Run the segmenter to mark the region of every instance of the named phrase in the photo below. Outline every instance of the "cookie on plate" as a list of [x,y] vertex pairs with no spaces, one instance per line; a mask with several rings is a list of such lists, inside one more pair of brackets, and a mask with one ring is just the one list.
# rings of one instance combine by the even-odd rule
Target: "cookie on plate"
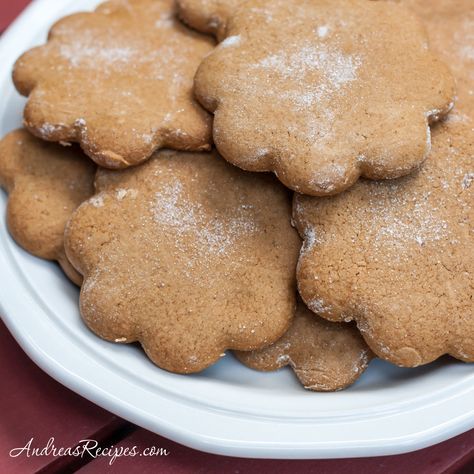
[[74,14],[61,20],[52,27],[47,44],[31,50],[20,57],[14,68],[14,82],[19,92],[29,98],[24,114],[24,125],[36,136],[50,141],[79,142],[86,153],[101,166],[112,168],[122,168],[137,164],[147,159],[156,149],[164,147],[185,150],[202,150],[211,148],[211,118],[194,99],[192,91],[194,74],[201,60],[214,46],[210,38],[191,31],[174,18],[173,0],[113,0],[100,5],[95,12]]
[[[250,0],[233,9],[220,44],[200,65],[195,78],[195,93],[202,105],[214,114],[213,137],[218,150],[226,160],[244,169],[252,171],[273,171],[285,185],[299,192],[312,195],[329,195],[338,193],[349,187],[361,176],[375,179],[400,177],[413,171],[425,160],[430,148],[430,124],[447,114],[454,101],[454,82],[446,65],[436,58],[428,48],[426,33],[419,19],[406,7],[394,3],[359,0]],[[180,15],[189,23],[192,19],[183,7]],[[196,2],[195,10],[207,1]]]
[[317,391],[333,391],[340,390],[354,383],[366,369],[372,357],[372,353],[366,344],[355,326],[343,323],[333,323],[318,317],[307,308],[303,303],[299,301],[294,321],[283,337],[269,347],[255,351],[247,352],[235,352],[236,356],[242,363],[251,368],[262,371],[273,371],[286,366],[290,366],[305,389]]
[[79,208],[70,221],[66,233],[66,251],[71,262],[84,277],[80,305],[83,319],[94,332],[107,340],[126,343],[139,341],[151,359],[160,367],[178,373],[198,372],[217,361],[226,349],[253,350],[273,343],[288,329],[295,312],[296,267],[301,241],[291,225],[291,200],[287,191],[272,176],[246,173],[228,164],[214,153],[193,153],[161,151],[141,166],[121,171],[99,170],[96,181],[97,194]]
[[75,209],[84,201],[94,194],[94,185],[95,166],[75,147],[62,147],[58,145],[44,142],[32,136],[24,128],[9,133],[0,143],[0,184],[9,194],[7,210],[7,219],[9,231],[16,242],[33,255],[44,259],[57,261],[71,280],[77,284],[81,283],[82,279],[66,258],[64,248],[64,229],[69,218]]
[[294,219],[304,243],[299,262],[297,276],[300,293],[311,310],[332,321],[355,321],[367,342],[376,355],[401,366],[410,367],[428,363],[447,353],[463,361],[474,362],[474,308],[472,298],[474,291],[474,207],[474,128],[461,122],[449,122],[434,129],[432,154],[418,173],[392,182],[361,181],[346,193],[327,199],[297,195],[294,204]]

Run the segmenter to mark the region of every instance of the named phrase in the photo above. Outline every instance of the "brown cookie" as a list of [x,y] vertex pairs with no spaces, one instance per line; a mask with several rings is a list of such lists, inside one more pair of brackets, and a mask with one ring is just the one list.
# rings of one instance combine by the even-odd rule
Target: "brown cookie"
[[[424,27],[410,10],[399,4],[361,0],[249,0],[233,11],[225,29],[225,39],[201,64],[195,77],[195,94],[204,107],[215,114],[213,134],[216,145],[225,159],[244,169],[254,171],[274,171],[285,185],[302,193],[314,195],[336,194],[351,186],[360,175],[370,178],[395,178],[410,173],[423,162],[430,148],[430,123],[445,115],[453,105],[454,83],[448,68],[429,51]],[[180,14],[189,22],[184,8]]]
[[58,261],[64,271],[73,282],[80,284],[82,279],[66,258],[64,250],[64,230],[67,222],[72,213],[79,205],[93,194],[93,184],[95,172],[95,165],[85,158],[78,148],[72,147],[65,148],[58,145],[44,142],[32,136],[25,130],[20,129],[10,133],[0,143],[0,184],[9,194],[7,213],[7,221],[10,233],[17,243],[33,255],[44,259]]
[[218,38],[222,38],[225,33],[226,24],[227,20],[238,6],[242,4],[246,0],[176,0],[177,8],[179,17],[190,26],[201,32],[214,35]]
[[365,370],[372,358],[372,354],[354,325],[329,322],[314,315],[303,303],[299,302],[294,321],[285,335],[272,345],[260,350],[248,352],[236,352],[236,356],[242,363],[251,368],[263,371],[272,371],[287,366],[291,367],[300,381],[306,389],[317,391],[333,391],[340,390],[354,383]]
[[271,176],[245,173],[231,166],[213,153],[191,153],[163,151],[141,166],[118,172],[99,170],[96,181],[97,194],[81,206],[72,218],[66,232],[66,249],[68,257],[84,278],[80,303],[83,319],[94,332],[105,339],[117,342],[140,342],[151,359],[159,366],[172,372],[187,373],[200,371],[218,360],[226,349],[249,350],[260,348],[277,340],[289,327],[295,310],[296,264],[301,243],[296,231],[290,226],[291,204],[287,191]]
[[474,6],[472,0],[434,0],[428,3],[424,0],[402,0],[402,3],[414,10],[424,21],[427,29],[431,47],[436,54],[449,65],[456,79],[458,100],[452,119],[457,120],[462,120],[463,116],[467,114],[472,116],[474,112]]
[[24,54],[16,63],[13,76],[17,90],[29,98],[24,114],[25,126],[36,135],[49,141],[79,142],[86,153],[102,167],[121,168],[137,164],[147,159],[156,149],[164,147],[183,150],[201,150],[211,148],[211,118],[197,103],[192,95],[193,78],[200,61],[212,48],[212,40],[188,29],[175,19],[173,0],[112,0],[99,6],[95,12],[74,14],[59,21],[51,30],[48,43]]
[[333,198],[295,197],[294,218],[298,229],[305,240],[299,262],[297,276],[300,293],[310,309],[328,319],[335,321],[355,321],[372,350],[380,357],[402,366],[415,366],[429,362],[446,353],[464,361],[474,362],[474,308],[472,299],[474,292],[474,209],[474,128],[458,121],[440,125],[434,129],[432,154],[418,173],[390,183],[362,181],[346,193]]

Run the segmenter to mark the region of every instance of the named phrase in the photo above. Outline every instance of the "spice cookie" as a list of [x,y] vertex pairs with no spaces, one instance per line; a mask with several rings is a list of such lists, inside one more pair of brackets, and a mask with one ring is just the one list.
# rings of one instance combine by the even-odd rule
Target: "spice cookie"
[[329,322],[321,318],[316,317],[301,301],[298,305],[294,321],[284,336],[271,346],[260,350],[248,352],[236,352],[237,358],[244,364],[253,369],[264,371],[272,371],[289,365],[305,388],[316,391],[333,391],[340,390],[354,383],[367,367],[372,357],[371,353],[360,334],[354,326],[347,324]]
[[57,261],[70,279],[78,285],[83,280],[66,258],[64,250],[64,231],[67,221],[74,210],[94,192],[93,186],[95,167],[76,147],[65,148],[58,145],[44,142],[32,136],[25,130],[20,129],[10,133],[0,143],[0,184],[9,194],[7,213],[8,228],[15,241],[31,254],[44,259]]
[[430,148],[429,124],[444,116],[452,107],[454,84],[450,72],[428,49],[424,28],[412,12],[399,4],[361,0],[249,0],[238,7],[227,22],[224,40],[200,65],[195,78],[195,94],[204,107],[215,114],[213,133],[215,144],[225,159],[244,169],[254,171],[274,171],[285,185],[299,192],[312,195],[336,194],[351,186],[360,175],[370,178],[395,178],[410,173],[423,162]]
[[192,91],[194,74],[201,60],[212,48],[212,40],[188,29],[175,19],[173,0],[112,0],[101,5],[93,13],[80,13],[67,17],[55,24],[50,33],[48,43],[24,54],[16,63],[13,76],[18,91],[29,98],[24,114],[25,125],[34,134],[49,141],[79,142],[86,153],[101,166],[112,168],[122,168],[145,161],[156,149],[164,147],[185,150],[201,150],[211,148],[211,118],[194,99]]
[[433,153],[418,173],[390,183],[362,181],[348,192],[330,199],[295,196],[294,217],[298,230],[305,240],[299,262],[297,276],[300,293],[311,310],[332,321],[357,321],[357,325],[371,348],[378,356],[401,366],[416,366],[430,362],[446,353],[464,361],[474,361],[474,310],[472,298],[474,291],[474,234],[473,230],[474,214],[474,129],[460,122],[441,124],[433,132]]
[[83,319],[94,332],[103,338],[117,342],[140,342],[151,359],[160,367],[178,373],[198,372],[218,360],[226,349],[253,350],[273,343],[288,329],[295,311],[296,267],[301,242],[296,231],[291,226],[291,200],[287,191],[271,176],[245,173],[230,165],[213,153],[192,153],[161,151],[141,166],[118,172],[99,170],[96,181],[97,195],[81,206],[71,219],[66,234],[66,252],[72,263],[84,277],[80,303]]

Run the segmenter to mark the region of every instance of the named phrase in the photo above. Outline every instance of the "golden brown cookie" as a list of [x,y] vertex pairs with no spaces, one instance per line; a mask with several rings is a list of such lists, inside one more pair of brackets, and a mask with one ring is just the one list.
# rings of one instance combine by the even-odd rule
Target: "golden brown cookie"
[[272,345],[260,350],[248,352],[235,352],[237,358],[244,364],[253,369],[264,371],[272,371],[287,366],[291,367],[302,384],[307,389],[317,391],[333,391],[340,390],[354,383],[366,369],[373,356],[356,327],[350,324],[329,322],[314,315],[303,303],[299,301],[294,321],[285,335]]
[[226,25],[227,20],[236,8],[246,0],[176,0],[178,14],[183,21],[193,28],[204,33],[212,34],[219,38],[224,37]]
[[25,126],[36,135],[49,141],[79,142],[86,153],[102,167],[121,168],[137,164],[147,159],[156,149],[164,147],[183,150],[202,150],[211,148],[211,117],[196,103],[192,93],[193,77],[201,60],[212,48],[212,40],[188,29],[175,19],[173,0],[112,0],[99,6],[95,12],[77,14],[64,18],[53,26],[47,44],[24,54],[16,63],[13,76],[15,84],[20,93],[29,97],[24,116]]
[[[424,27],[410,10],[399,4],[361,0],[250,0],[239,6],[228,19],[223,41],[201,64],[195,77],[195,94],[204,107],[215,114],[213,135],[217,148],[226,160],[244,169],[254,171],[274,171],[285,185],[302,193],[314,195],[336,194],[351,186],[360,175],[370,178],[395,178],[410,173],[423,162],[430,148],[430,125],[451,110],[454,94],[453,79],[447,67],[429,51]],[[189,22],[185,11],[180,14]]]
[[82,279],[66,258],[64,250],[64,231],[67,221],[73,212],[79,205],[93,194],[93,184],[95,172],[95,165],[85,158],[77,147],[62,147],[58,145],[44,142],[30,135],[26,130],[21,129],[9,133],[0,143],[0,184],[9,194],[7,210],[7,221],[10,233],[16,242],[33,255],[44,259],[58,261],[64,271],[73,282],[80,284]]
[[295,310],[296,264],[301,243],[296,231],[290,226],[291,204],[288,192],[271,176],[245,173],[228,164],[214,153],[192,153],[161,151],[141,166],[118,172],[99,170],[96,181],[97,194],[81,206],[71,219],[66,234],[66,252],[72,263],[84,277],[80,303],[83,319],[94,332],[107,340],[126,343],[139,341],[151,359],[160,367],[178,373],[197,372],[216,362],[226,349],[251,350],[268,345],[281,337],[290,325]]
[[380,357],[402,366],[416,366],[430,362],[446,353],[464,361],[474,362],[474,280],[473,276],[474,262],[474,127],[460,122],[450,122],[434,128],[432,154],[418,173],[390,183],[361,181],[346,193],[333,198],[295,197],[294,217],[298,230],[305,240],[299,262],[297,276],[300,293],[311,310],[332,321],[355,321],[371,349]]
[[402,0],[402,3],[408,6],[416,12],[425,23],[429,38],[431,47],[436,54],[449,65],[456,79],[458,100],[452,118],[456,120],[462,120],[464,115],[474,115],[474,5],[472,0],[433,0],[429,2],[425,0]]

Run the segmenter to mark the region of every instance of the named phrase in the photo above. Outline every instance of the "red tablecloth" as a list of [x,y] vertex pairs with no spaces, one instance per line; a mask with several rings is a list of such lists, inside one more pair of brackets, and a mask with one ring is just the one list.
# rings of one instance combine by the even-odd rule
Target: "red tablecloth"
[[[69,472],[77,470],[84,473],[157,473],[163,474],[212,473],[267,473],[278,474],[303,473],[334,474],[338,473],[429,474],[474,473],[474,430],[437,446],[406,455],[378,458],[314,461],[249,460],[210,455],[189,449],[134,426],[101,409],[63,387],[45,374],[30,361],[9,334],[4,325],[0,323],[0,379],[2,383],[0,394],[0,473],[19,474],[34,472]],[[54,438],[54,446],[59,447],[74,447],[85,439],[94,439],[103,447],[114,445],[117,449],[136,447],[138,453],[142,453],[143,449],[154,446],[168,450],[169,456],[136,456],[120,457],[110,466],[110,457],[76,456],[27,456],[24,451],[16,457],[9,455],[18,453],[15,448],[25,447],[29,440],[33,438],[32,446],[44,447],[50,438]],[[0,31],[4,30],[29,1],[25,0],[0,0]]]
[[13,20],[30,2],[30,0],[0,0],[0,32],[4,31],[6,28]]

